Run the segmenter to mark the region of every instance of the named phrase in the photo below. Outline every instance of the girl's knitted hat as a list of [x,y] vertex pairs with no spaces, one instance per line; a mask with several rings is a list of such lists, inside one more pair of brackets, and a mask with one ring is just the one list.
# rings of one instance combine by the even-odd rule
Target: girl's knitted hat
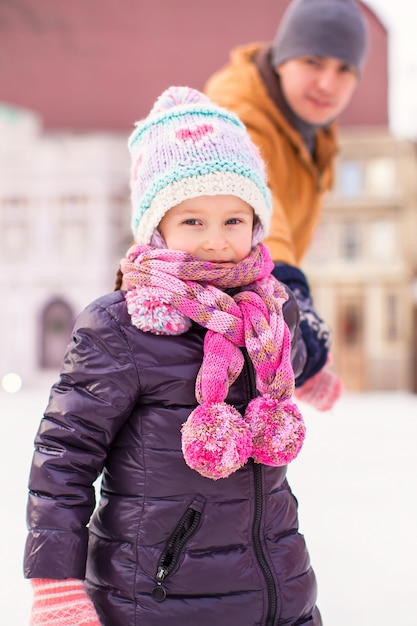
[[198,91],[187,87],[170,87],[158,98],[147,118],[137,123],[128,144],[132,160],[130,186],[133,213],[131,224],[136,243],[148,245],[162,218],[168,210],[184,200],[204,195],[234,194],[250,205],[259,219],[253,243],[258,243],[268,232],[272,206],[263,162],[258,149],[252,142],[245,128],[236,115],[212,103],[209,98]]
[[363,65],[367,49],[367,29],[365,20],[356,0],[293,0],[286,11],[279,26],[272,48],[271,60],[273,67],[292,59],[308,55],[338,58],[355,67],[359,74]]

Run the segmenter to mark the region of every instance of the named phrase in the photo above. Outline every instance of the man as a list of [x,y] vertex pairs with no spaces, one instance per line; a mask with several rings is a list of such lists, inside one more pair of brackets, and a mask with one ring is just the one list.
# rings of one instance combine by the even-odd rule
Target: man
[[306,277],[298,267],[309,245],[320,217],[323,198],[332,185],[334,162],[338,147],[335,120],[349,103],[359,80],[367,49],[367,30],[365,20],[355,0],[293,0],[284,15],[272,45],[251,44],[233,50],[229,63],[208,80],[205,91],[211,99],[238,114],[258,146],[266,163],[274,204],[270,234],[266,242],[276,263],[274,274],[291,288],[299,299],[302,332],[308,355],[305,369],[297,381],[298,388],[323,368],[328,360],[330,331],[314,310]]

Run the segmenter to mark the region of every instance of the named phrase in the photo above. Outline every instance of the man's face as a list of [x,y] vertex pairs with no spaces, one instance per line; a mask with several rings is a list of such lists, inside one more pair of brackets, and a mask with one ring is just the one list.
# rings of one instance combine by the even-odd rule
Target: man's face
[[324,125],[335,119],[345,108],[348,104],[356,87],[358,80],[356,69],[352,66],[338,59],[330,57],[304,56],[289,60],[275,67],[276,72],[280,75],[283,92],[286,100],[296,115],[306,122],[315,125]]

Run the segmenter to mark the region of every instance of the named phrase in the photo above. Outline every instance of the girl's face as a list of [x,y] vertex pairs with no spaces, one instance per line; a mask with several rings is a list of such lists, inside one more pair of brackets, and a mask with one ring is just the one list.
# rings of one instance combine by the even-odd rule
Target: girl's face
[[352,96],[358,81],[357,73],[354,67],[338,59],[330,57],[304,56],[292,59],[276,67],[276,71],[280,76],[283,92],[288,103],[292,109],[300,118],[308,123],[316,125],[324,125],[336,118],[346,107]]
[[234,195],[218,195],[214,196],[201,196],[183,201],[169,210],[162,219],[159,225],[159,230],[166,243],[168,248],[187,252],[205,261],[225,263],[230,262],[237,263],[247,256],[251,249],[254,215],[253,209],[244,201]]

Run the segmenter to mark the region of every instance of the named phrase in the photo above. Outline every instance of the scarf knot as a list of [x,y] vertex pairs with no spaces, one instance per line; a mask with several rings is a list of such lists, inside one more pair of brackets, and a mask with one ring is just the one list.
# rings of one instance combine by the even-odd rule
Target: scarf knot
[[[203,359],[196,381],[196,398],[199,405],[190,415],[182,428],[182,449],[186,463],[205,477],[216,479],[226,477],[244,465],[251,456],[256,462],[277,466],[286,464],[295,458],[301,449],[305,434],[303,419],[292,399],[294,388],[294,376],[290,360],[291,344],[290,333],[283,316],[282,307],[287,298],[285,288],[271,274],[273,264],[267,247],[260,243],[239,263],[213,263],[204,261],[184,252],[137,245],[133,246],[121,262],[121,268],[127,288],[126,297],[128,310],[133,324],[144,332],[173,335],[181,334],[189,330],[192,320],[206,328]],[[243,416],[236,409],[225,402],[230,387],[242,371],[244,358],[241,348],[245,348],[254,366],[258,396],[251,400]],[[240,290],[232,296],[226,290]]]

